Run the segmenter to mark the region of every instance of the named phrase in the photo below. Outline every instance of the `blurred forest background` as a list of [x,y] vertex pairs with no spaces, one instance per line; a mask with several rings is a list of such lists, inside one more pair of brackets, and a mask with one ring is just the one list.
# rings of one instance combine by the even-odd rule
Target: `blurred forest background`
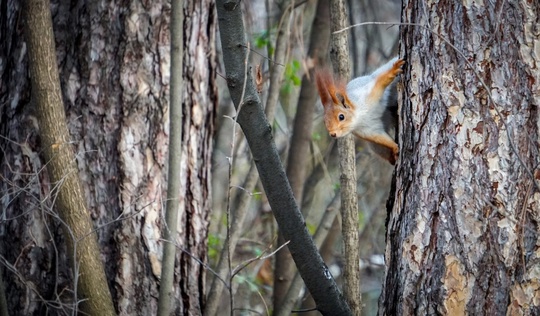
[[[150,315],[156,312],[161,273],[162,234],[165,205],[170,70],[170,2],[108,1],[7,1],[0,6],[0,158],[1,178],[0,258],[5,292],[0,292],[0,311],[24,315],[73,314],[84,308],[86,293],[78,287],[96,275],[79,265],[78,256],[69,252],[95,236],[98,243],[91,258],[100,258],[105,263],[102,275],[109,288],[115,311],[122,315]],[[277,227],[240,128],[232,123],[235,114],[225,80],[219,40],[217,17],[213,0],[184,2],[184,58],[182,168],[183,195],[179,225],[174,288],[175,314],[229,315],[232,300],[238,315],[265,314],[269,311],[314,308],[305,290],[286,292],[295,272],[294,264],[284,250],[273,256],[280,243]],[[250,48],[248,66],[258,82],[259,94],[273,128],[274,137],[288,175],[304,170],[291,180],[310,233],[323,226],[324,235],[319,236],[322,257],[339,283],[342,264],[340,238],[338,153],[335,140],[330,138],[322,122],[322,110],[313,81],[313,69],[329,64],[329,9],[315,1],[240,1]],[[383,262],[386,207],[393,167],[368,151],[365,144],[357,142],[359,215],[362,285],[367,315],[375,314],[384,270]],[[352,76],[365,75],[398,54],[398,26],[365,25],[349,29]],[[66,136],[59,142],[48,142],[42,120],[45,115],[38,92],[30,69],[43,60],[36,49],[47,47],[52,65],[41,69],[59,69],[56,75],[45,74],[45,78],[57,78],[57,103],[66,113],[52,124],[65,122]],[[400,21],[401,1],[348,1],[349,23]],[[78,209],[86,219],[77,218],[74,223],[91,223],[78,236],[59,206],[60,191],[78,186],[80,201]],[[72,150],[75,155],[58,171],[79,175],[81,185],[63,185],[68,176],[56,179],[49,170],[52,158],[43,153],[60,148]],[[293,130],[308,129],[308,153],[291,160]],[[38,15],[50,9],[51,30],[31,24],[30,7]],[[230,291],[216,277],[215,271],[224,279],[234,270]],[[227,243],[227,209],[231,215],[231,243]],[[300,103],[308,103],[309,112],[298,114]],[[228,248],[234,249],[230,267],[226,261]],[[45,31],[51,48],[41,42],[46,36],[37,31]],[[38,43],[31,44],[31,32]]]
[[[261,1],[242,2],[248,39],[251,43],[250,66],[260,67],[264,79],[260,95],[264,105],[268,98],[268,80],[272,67],[284,67],[284,72],[279,91],[279,101],[272,124],[275,140],[287,169],[296,167],[287,165],[294,125],[299,120],[295,120],[298,104],[303,101],[299,92],[306,88],[308,94],[318,95],[312,83],[312,71],[318,61],[308,55],[309,42],[316,12],[315,1],[295,2]],[[375,315],[384,271],[384,249],[386,207],[393,167],[369,151],[363,141],[357,141],[357,162],[359,205],[360,248],[362,263],[362,291],[366,315]],[[247,207],[247,213],[239,232],[240,237],[234,252],[234,264],[267,254],[276,248],[277,227],[260,183],[246,193],[246,178],[250,171],[251,159],[249,149],[242,139],[241,131],[236,129],[235,157],[231,184],[234,188],[231,208],[232,212],[242,207]],[[305,159],[306,174],[303,182],[303,198],[299,203],[310,231],[314,232],[322,221],[329,221],[322,216],[327,212],[339,212],[339,166],[336,141],[328,135],[322,120],[322,107],[317,96],[313,114],[313,127],[309,147],[309,155]],[[213,156],[213,210],[211,214],[209,237],[209,264],[214,267],[219,260],[221,250],[226,239],[226,222],[228,175],[229,169],[228,158],[231,154],[231,141],[234,131],[231,118],[235,113],[223,78],[218,78],[219,102],[217,121],[217,130]],[[367,74],[397,54],[398,48],[398,26],[368,25],[351,28],[349,32],[352,78]],[[236,276],[233,288],[236,308],[249,308],[264,314],[267,307],[271,308],[274,285],[274,269],[276,256],[263,260],[259,260],[245,268]],[[401,1],[347,1],[350,25],[365,22],[394,22],[400,19]],[[330,228],[321,249],[321,254],[338,281],[342,266],[339,216],[333,221],[322,223]],[[281,24],[289,25],[285,30],[286,55],[283,64],[276,64],[265,56],[272,56],[276,46],[277,31]],[[310,308],[314,306],[302,291],[295,309]],[[222,313],[228,306],[228,296],[225,292],[222,296]],[[326,65],[330,65],[328,48],[323,54]],[[208,285],[212,284],[214,277],[212,273],[207,273]],[[295,9],[290,15],[286,4],[294,5]],[[220,65],[218,77],[225,72]]]

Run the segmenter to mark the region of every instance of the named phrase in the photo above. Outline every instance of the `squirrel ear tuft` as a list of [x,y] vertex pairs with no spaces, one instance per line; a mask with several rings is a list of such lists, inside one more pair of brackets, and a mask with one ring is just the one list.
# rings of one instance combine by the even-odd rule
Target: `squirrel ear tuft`
[[342,93],[340,92],[335,92],[335,96],[338,102],[336,102],[340,104],[346,108],[347,108],[347,103],[346,105],[345,99]]
[[334,88],[333,80],[331,72],[326,68],[315,71],[316,84],[319,95],[322,103],[325,108],[331,103],[331,92]]

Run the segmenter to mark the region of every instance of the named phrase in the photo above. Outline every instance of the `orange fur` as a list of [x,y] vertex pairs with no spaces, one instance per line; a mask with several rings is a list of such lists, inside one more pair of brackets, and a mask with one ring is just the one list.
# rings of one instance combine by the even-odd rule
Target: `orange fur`
[[[387,63],[370,75],[356,78],[347,85],[343,82],[335,79],[331,69],[324,68],[315,72],[317,88],[324,108],[324,123],[331,137],[342,137],[352,132],[356,136],[380,147],[375,152],[393,164],[397,161],[399,151],[398,146],[392,137],[388,134],[388,130],[395,126],[395,122],[389,122],[382,117],[390,113],[387,108],[390,98],[384,94],[396,93],[395,88],[390,91],[386,91],[398,75],[402,73],[401,66],[406,62],[396,58]],[[347,87],[351,95],[347,95]]]
[[405,62],[404,60],[398,59],[393,65],[391,69],[379,75],[376,79],[375,85],[368,98],[373,100],[377,100],[381,98],[385,90],[394,80],[402,71],[401,67]]
[[315,74],[317,90],[318,90],[321,101],[324,107],[330,104],[330,96],[328,92],[329,88],[334,86],[333,81],[333,77],[328,68],[323,68],[325,69],[317,70]]
[[[339,80],[335,80],[334,76],[331,70],[327,68],[323,68],[315,73],[317,87],[324,109],[324,119],[327,129],[332,137],[342,137],[347,131],[354,113],[355,106],[353,102],[351,102],[346,92],[346,87],[345,83]],[[343,115],[348,119],[341,121],[338,119],[339,115]]]
[[340,94],[343,96],[347,105],[348,106],[355,107],[348,98],[346,92],[346,87],[345,83],[340,80],[335,80],[333,73],[329,68],[325,68],[318,70],[315,74],[317,87],[323,106],[336,105],[342,104],[337,95]]
[[398,146],[393,139],[388,136],[384,134],[378,135],[368,135],[366,136],[353,132],[354,135],[359,138],[379,145],[389,149],[392,152],[376,152],[382,157],[389,161],[393,166],[397,160],[399,154],[399,150]]

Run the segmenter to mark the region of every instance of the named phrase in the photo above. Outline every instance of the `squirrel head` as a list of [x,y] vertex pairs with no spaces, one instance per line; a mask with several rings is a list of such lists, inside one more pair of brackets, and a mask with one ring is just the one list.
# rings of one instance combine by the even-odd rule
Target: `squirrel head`
[[348,97],[346,91],[346,86],[343,82],[334,80],[334,77],[332,71],[328,69],[323,69],[316,72],[315,74],[317,87],[324,110],[324,119],[325,125],[329,133],[333,137],[341,137],[346,135],[354,129],[354,115],[355,107]]

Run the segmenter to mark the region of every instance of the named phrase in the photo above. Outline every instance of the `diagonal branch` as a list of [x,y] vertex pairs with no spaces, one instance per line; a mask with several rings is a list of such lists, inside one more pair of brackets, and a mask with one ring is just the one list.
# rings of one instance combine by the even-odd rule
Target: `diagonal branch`
[[245,135],[249,145],[272,210],[279,227],[285,238],[290,241],[289,248],[298,269],[317,305],[318,310],[324,315],[352,315],[351,311],[346,303],[328,269],[322,260],[309,234],[302,216],[294,199],[291,188],[288,182],[274,142],[270,126],[263,111],[250,70],[245,73],[243,63],[247,54],[245,33],[240,5],[240,1],[218,0],[217,5],[221,41],[229,91],[235,106],[239,107],[242,91],[242,84],[247,74],[247,83],[241,111],[238,115],[238,121]]
[[29,68],[32,87],[32,96],[35,102],[44,159],[47,161],[47,169],[51,183],[58,186],[58,194],[54,202],[62,221],[66,223],[63,229],[69,255],[72,259],[75,288],[80,298],[84,299],[82,306],[83,312],[92,315],[116,315],[104,270],[96,235],[85,236],[93,230],[93,224],[86,206],[67,126],[59,78],[49,0],[24,1],[25,7],[25,34],[28,47]]

